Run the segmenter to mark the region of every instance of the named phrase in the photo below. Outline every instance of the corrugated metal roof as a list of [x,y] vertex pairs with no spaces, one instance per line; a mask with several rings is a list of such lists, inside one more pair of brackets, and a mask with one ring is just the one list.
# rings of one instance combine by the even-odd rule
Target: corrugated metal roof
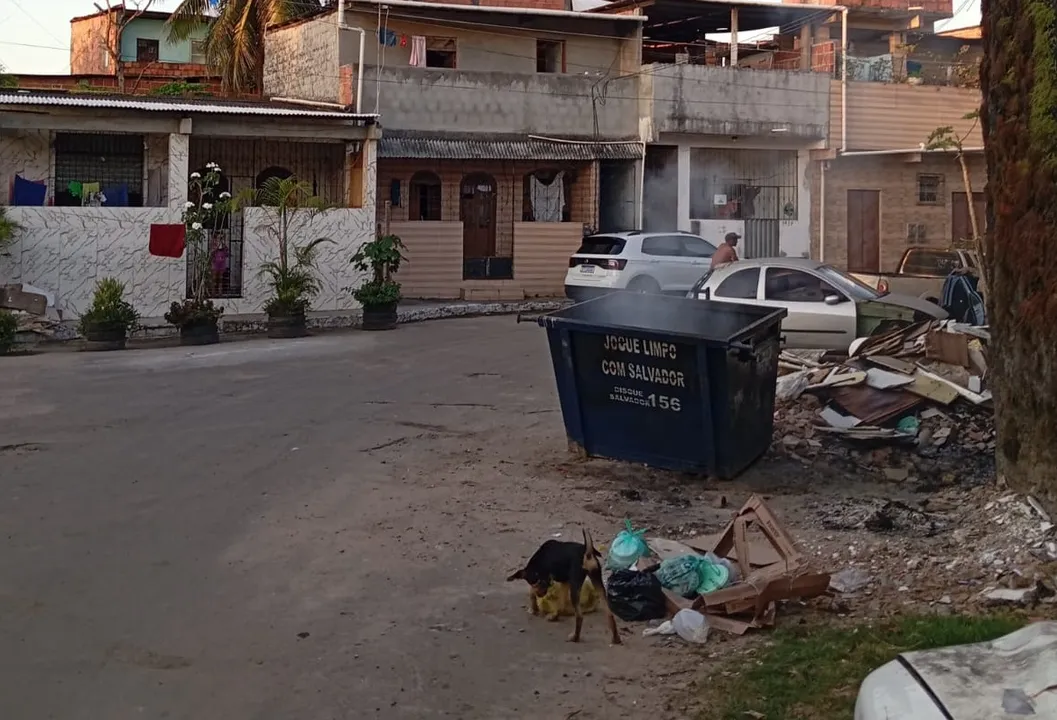
[[612,160],[641,158],[643,153],[642,144],[637,141],[607,141],[595,142],[583,140],[563,141],[524,135],[491,136],[430,133],[419,133],[385,130],[379,142],[378,156],[382,158],[421,159],[537,160]]
[[342,119],[354,120],[376,119],[377,115],[347,113],[337,110],[328,110],[271,102],[253,102],[177,99],[118,96],[93,96],[41,93],[22,91],[2,91],[0,95],[0,105],[9,105],[92,108],[101,109],[119,109],[154,112],[222,114],[259,116]]

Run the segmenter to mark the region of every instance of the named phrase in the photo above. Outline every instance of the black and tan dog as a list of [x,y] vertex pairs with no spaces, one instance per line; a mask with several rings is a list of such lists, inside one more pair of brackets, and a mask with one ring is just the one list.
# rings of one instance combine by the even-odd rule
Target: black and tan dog
[[588,531],[583,529],[584,543],[567,542],[548,540],[541,545],[524,567],[508,577],[506,581],[525,580],[530,586],[530,611],[535,615],[539,613],[538,598],[545,596],[553,583],[561,583],[568,588],[569,600],[575,615],[575,628],[567,640],[579,643],[583,619],[580,606],[581,588],[588,577],[598,592],[607,618],[612,644],[618,645],[622,643],[614,617],[608,605],[601,569],[601,555],[595,548]]

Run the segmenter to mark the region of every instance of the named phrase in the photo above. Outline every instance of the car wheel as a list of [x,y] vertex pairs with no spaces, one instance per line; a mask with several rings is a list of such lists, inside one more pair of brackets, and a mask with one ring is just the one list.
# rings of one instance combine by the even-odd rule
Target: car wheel
[[662,290],[656,280],[647,276],[640,276],[632,280],[627,287],[628,291],[650,294],[657,294]]

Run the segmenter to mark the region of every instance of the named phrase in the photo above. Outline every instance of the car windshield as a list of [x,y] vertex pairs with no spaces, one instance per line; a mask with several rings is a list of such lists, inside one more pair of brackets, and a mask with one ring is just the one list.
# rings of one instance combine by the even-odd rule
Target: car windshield
[[834,267],[827,265],[822,265],[817,270],[818,275],[836,289],[846,293],[855,301],[868,301],[880,298],[883,294],[874,289],[850,275]]

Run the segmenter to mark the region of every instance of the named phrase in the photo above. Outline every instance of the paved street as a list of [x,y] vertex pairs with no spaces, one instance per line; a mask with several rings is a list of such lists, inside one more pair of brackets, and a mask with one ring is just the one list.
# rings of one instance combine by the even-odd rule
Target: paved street
[[542,540],[562,531],[571,538],[585,521],[604,539],[615,527],[568,500],[553,477],[534,477],[530,468],[542,458],[565,459],[564,440],[543,330],[506,317],[442,321],[400,327],[396,332],[335,334],[287,342],[259,340],[198,349],[170,348],[107,354],[61,353],[0,361],[0,539],[0,717],[24,720],[319,718],[546,718],[650,715],[645,689],[605,673],[637,674],[645,661],[644,647],[609,648],[601,615],[588,616],[582,646],[563,642],[569,628],[527,617],[523,586],[502,581]]

